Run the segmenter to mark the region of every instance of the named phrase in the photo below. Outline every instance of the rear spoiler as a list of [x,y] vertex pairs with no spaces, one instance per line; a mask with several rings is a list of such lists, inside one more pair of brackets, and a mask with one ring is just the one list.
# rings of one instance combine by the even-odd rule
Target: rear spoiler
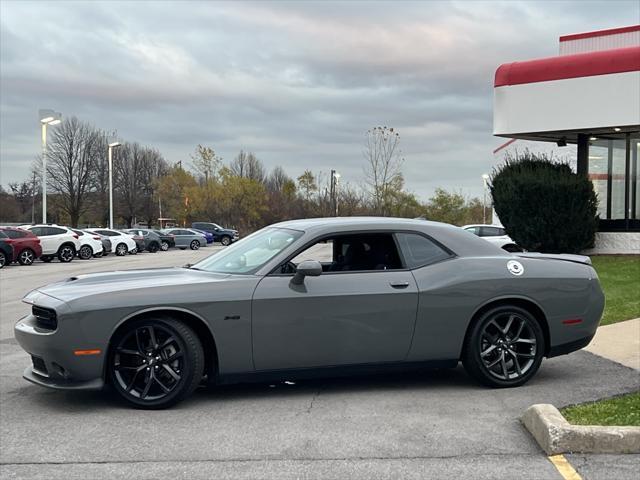
[[537,259],[550,260],[559,260],[583,264],[591,266],[592,264],[590,257],[582,255],[566,254],[548,254],[532,252],[518,252],[513,254],[520,257]]

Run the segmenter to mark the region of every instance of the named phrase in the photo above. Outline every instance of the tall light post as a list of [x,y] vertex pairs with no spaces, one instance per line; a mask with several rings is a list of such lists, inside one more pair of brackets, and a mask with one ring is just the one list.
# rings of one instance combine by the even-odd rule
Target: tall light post
[[339,178],[342,176],[336,171],[331,169],[330,188],[330,194],[331,200],[333,217],[338,215],[337,190]]
[[50,109],[39,109],[39,115],[41,126],[42,156],[42,223],[47,223],[47,126],[54,126],[61,123],[61,114]]
[[118,147],[122,144],[120,142],[113,140],[108,143],[108,158],[109,180],[109,228],[113,230],[113,167],[112,163],[113,149]]
[[483,224],[486,224],[486,217],[487,195],[487,191],[488,187],[489,175],[485,173],[485,174],[482,175],[483,185]]

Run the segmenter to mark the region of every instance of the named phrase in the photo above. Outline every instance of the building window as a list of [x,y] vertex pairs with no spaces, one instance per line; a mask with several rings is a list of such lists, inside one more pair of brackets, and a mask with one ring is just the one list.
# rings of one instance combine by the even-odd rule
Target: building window
[[600,231],[633,230],[640,230],[640,133],[635,133],[597,137],[593,136],[589,138],[588,155],[588,173],[598,197],[598,212],[601,222]]

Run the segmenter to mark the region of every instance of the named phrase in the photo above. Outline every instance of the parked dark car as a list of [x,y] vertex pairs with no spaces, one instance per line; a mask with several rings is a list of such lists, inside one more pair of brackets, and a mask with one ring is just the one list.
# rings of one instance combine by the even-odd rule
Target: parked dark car
[[166,233],[160,230],[151,230],[155,233],[160,237],[161,243],[161,247],[160,247],[162,251],[166,251],[170,248],[175,247],[175,235]]
[[146,242],[144,237],[142,233],[137,233],[141,231],[138,229],[131,229],[129,230],[125,229],[120,231],[131,236],[134,241],[135,241],[137,250],[138,252],[142,252],[146,250]]
[[138,251],[146,250],[152,253],[158,252],[161,248],[161,240],[160,236],[153,231],[149,229],[137,228],[133,228],[135,229],[124,230],[128,233],[133,234],[137,244],[138,242],[137,238],[141,237],[143,242],[142,245],[138,244]]
[[207,244],[210,244],[214,242],[215,238],[213,234],[209,232],[202,230],[194,228],[190,229],[198,233],[200,233],[205,236]]
[[13,246],[13,258],[7,260],[7,263],[18,261],[21,265],[31,265],[38,258],[42,255],[42,248],[40,244],[40,239],[34,234],[27,230],[15,227],[0,227],[0,231],[2,231],[6,237],[6,241]]
[[204,231],[212,234],[214,238],[214,241],[218,241],[226,246],[239,239],[239,234],[237,230],[229,229],[224,228],[214,223],[210,222],[192,222],[192,228]]
[[7,242],[8,238],[3,232],[0,232],[0,268],[2,268],[6,265],[11,263],[14,255],[14,250],[12,245]]
[[101,255],[105,256],[112,252],[112,244],[110,239],[108,236],[104,235],[94,232],[88,232],[87,230],[87,233],[91,233],[97,235],[102,243],[103,249],[103,254]]

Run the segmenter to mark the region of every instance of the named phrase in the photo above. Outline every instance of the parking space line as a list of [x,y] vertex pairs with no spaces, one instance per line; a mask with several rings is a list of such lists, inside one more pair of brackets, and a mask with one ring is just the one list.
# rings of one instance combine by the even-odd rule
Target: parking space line
[[565,480],[582,480],[582,478],[565,457],[561,454],[547,457],[556,468]]

